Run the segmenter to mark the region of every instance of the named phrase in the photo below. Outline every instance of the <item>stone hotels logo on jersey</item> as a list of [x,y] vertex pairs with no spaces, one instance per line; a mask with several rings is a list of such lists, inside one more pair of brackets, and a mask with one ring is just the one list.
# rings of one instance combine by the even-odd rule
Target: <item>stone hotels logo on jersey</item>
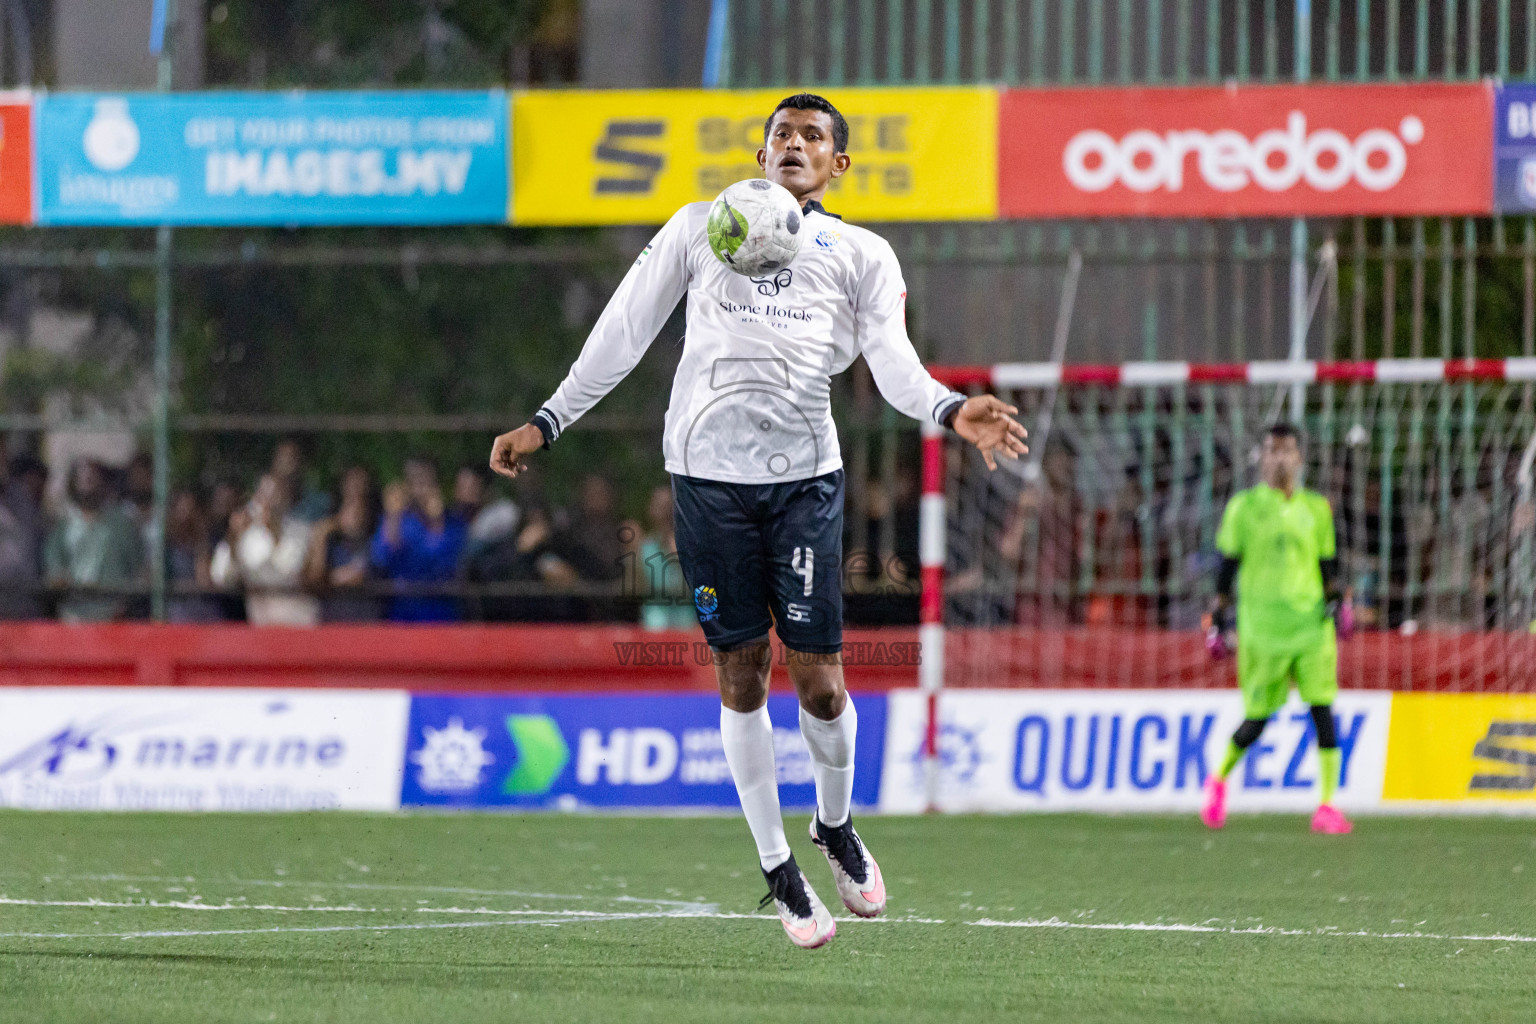
[[1490,208],[1492,197],[1492,87],[1482,83],[1442,85],[1237,86],[1182,89],[1050,90],[1004,92],[1000,109],[1000,210],[1003,217],[1115,216],[1237,216],[1480,213]]

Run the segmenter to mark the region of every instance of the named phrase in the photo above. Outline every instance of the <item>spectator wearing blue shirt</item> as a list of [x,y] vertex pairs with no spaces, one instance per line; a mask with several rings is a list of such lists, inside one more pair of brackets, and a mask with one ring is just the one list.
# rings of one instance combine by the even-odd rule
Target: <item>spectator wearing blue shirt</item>
[[[467,523],[447,511],[435,465],[429,459],[418,457],[407,460],[403,468],[404,481],[394,481],[383,491],[383,519],[371,545],[371,558],[381,577],[392,582],[416,587],[453,582],[466,539]],[[389,599],[387,618],[397,622],[455,622],[461,619],[459,601],[452,595],[399,594]]]

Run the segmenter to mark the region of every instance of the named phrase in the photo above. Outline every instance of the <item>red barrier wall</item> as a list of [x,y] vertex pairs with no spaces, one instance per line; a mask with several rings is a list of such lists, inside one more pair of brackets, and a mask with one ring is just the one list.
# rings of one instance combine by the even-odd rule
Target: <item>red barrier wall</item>
[[[137,685],[374,687],[434,691],[714,691],[713,673],[696,632],[647,632],[627,626],[338,626],[304,629],[129,624],[81,627],[44,623],[0,623],[0,685]],[[1232,687],[1231,662],[1213,666],[1196,634],[1092,627],[1060,630],[950,630],[946,654],[950,686],[1167,687]],[[1536,688],[1536,635],[1420,632],[1410,638],[1393,633],[1364,633],[1341,647],[1340,680],[1345,687],[1401,690],[1528,691]],[[877,691],[917,685],[915,628],[846,631],[847,683],[854,690]],[[775,647],[776,679],[783,685],[782,651]]]
[[[647,632],[635,627],[598,625],[458,626],[334,626],[306,629],[130,624],[67,626],[50,623],[4,623],[0,625],[0,685],[287,686],[401,688],[419,691],[674,691],[715,691],[714,675],[701,636],[695,632]],[[883,663],[850,665],[845,673],[851,688],[868,691],[916,685],[916,630],[850,631],[845,643],[879,643],[862,660]],[[893,653],[892,642],[909,646]]]

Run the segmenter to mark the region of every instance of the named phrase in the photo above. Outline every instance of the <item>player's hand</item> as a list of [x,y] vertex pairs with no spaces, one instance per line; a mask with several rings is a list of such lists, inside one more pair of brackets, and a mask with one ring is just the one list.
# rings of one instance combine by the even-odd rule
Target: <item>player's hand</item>
[[1221,607],[1202,616],[1202,626],[1205,632],[1205,646],[1212,660],[1223,660],[1235,653],[1237,645],[1229,610]]
[[1025,429],[1014,417],[1019,410],[992,395],[981,395],[968,398],[956,415],[952,423],[953,428],[961,437],[975,445],[981,451],[989,471],[996,469],[995,453],[1016,460],[1029,450],[1022,440],[1028,435]]
[[543,435],[537,427],[530,423],[510,432],[500,435],[495,439],[490,459],[490,468],[499,475],[513,479],[526,468],[525,457],[543,447],[544,441]]
[[1355,618],[1352,601],[1352,594],[1347,591],[1342,597],[1330,603],[1328,607],[1329,613],[1335,624],[1337,640],[1347,640],[1353,637],[1355,630]]

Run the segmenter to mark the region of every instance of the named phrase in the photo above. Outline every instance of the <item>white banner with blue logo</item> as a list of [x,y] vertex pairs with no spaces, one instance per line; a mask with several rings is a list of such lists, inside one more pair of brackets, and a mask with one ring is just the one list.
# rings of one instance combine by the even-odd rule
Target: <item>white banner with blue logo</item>
[[[1200,806],[1204,779],[1219,766],[1232,733],[1244,716],[1236,690],[966,690],[942,692],[939,701],[939,808],[949,811],[1089,810],[1116,811],[1195,811]],[[1310,810],[1317,802],[1316,740],[1308,709],[1294,698],[1275,717],[1229,778],[1229,807],[1236,811]],[[1343,691],[1334,705],[1344,770],[1337,801],[1347,808],[1369,808],[1380,804],[1385,766],[1391,693]],[[928,698],[917,690],[891,692],[880,810],[898,813],[919,812],[926,807],[923,754]]]
[[1525,212],[1536,210],[1536,85],[1502,85],[1495,90],[1494,160],[1495,172],[1494,205],[1496,212]]
[[297,690],[106,687],[0,688],[0,806],[40,809],[232,811],[349,810],[392,810],[398,807],[403,745],[409,697],[403,690]]
[[[574,809],[585,807],[737,807],[738,800],[723,751],[719,729],[720,701],[715,695],[504,696],[459,694],[412,697],[401,804],[473,807],[517,806]],[[815,797],[809,754],[799,731],[797,699],[789,695],[769,698],[782,805],[793,808],[814,807]],[[872,807],[878,803],[885,724],[885,696],[857,695],[859,727],[853,798],[856,805]]]
[[42,224],[70,225],[155,224],[398,224],[505,223],[508,192],[507,102],[504,91],[412,92],[109,94],[59,94],[40,96],[35,103],[37,221]]

